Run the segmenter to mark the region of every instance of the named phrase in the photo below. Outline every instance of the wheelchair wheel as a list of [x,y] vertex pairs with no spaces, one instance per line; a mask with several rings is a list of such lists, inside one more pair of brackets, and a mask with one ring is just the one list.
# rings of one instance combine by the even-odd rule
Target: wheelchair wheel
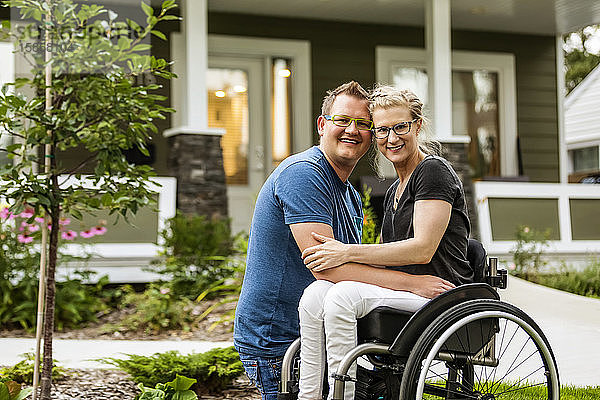
[[509,304],[494,300],[474,300],[457,305],[443,313],[425,330],[416,343],[407,361],[402,380],[400,399],[474,399],[485,400],[508,399],[534,399],[559,400],[559,378],[554,356],[546,338],[537,324],[521,310]]

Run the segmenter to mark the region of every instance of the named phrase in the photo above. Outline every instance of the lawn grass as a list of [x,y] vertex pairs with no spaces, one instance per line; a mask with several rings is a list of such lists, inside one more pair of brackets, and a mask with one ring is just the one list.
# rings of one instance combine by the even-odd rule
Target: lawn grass
[[[510,384],[500,384],[494,388],[493,392],[497,394],[507,391],[504,395],[496,397],[498,400],[502,399],[519,400],[538,400],[546,398],[546,392],[545,388],[535,387],[524,387],[514,392],[514,386]],[[574,387],[576,386],[562,386],[560,390],[560,400],[600,400],[600,386]],[[429,395],[424,395],[423,399],[432,400],[439,400],[440,397]],[[435,383],[436,386],[443,386],[443,383]],[[483,389],[482,393],[487,393],[487,391]]]

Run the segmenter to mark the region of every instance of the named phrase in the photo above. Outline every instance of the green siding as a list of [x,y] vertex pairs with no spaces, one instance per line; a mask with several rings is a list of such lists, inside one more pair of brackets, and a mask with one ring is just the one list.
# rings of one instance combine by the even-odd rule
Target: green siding
[[600,199],[570,199],[570,210],[571,222],[572,240],[600,240]]
[[[424,28],[413,27],[354,23],[209,12],[209,33],[218,34],[306,40],[311,44],[313,115],[319,115],[322,98],[326,91],[352,78],[367,87],[374,85],[376,69],[375,50],[377,45],[407,47],[424,47]],[[522,154],[523,174],[529,177],[530,181],[549,182],[559,182],[558,147],[558,128],[556,91],[555,40],[553,36],[544,36],[466,31],[452,31],[452,49],[473,51],[514,53],[516,62],[517,106],[518,130]],[[367,160],[362,160],[352,176],[373,175]],[[547,138],[543,146],[538,146],[535,139],[540,136]],[[312,132],[316,143],[317,139],[316,132]]]
[[549,228],[551,232],[550,239],[555,240],[559,240],[560,236],[558,206],[558,199],[540,199],[518,198],[488,198],[492,235],[493,240],[515,240],[517,231],[520,226],[527,226],[538,231],[544,232]]

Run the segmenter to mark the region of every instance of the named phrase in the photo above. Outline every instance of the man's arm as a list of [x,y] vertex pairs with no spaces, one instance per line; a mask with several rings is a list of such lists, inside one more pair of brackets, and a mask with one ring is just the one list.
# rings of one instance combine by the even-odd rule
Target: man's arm
[[[315,278],[326,280],[336,283],[342,281],[356,281],[375,285],[395,290],[409,291],[427,298],[434,297],[454,287],[452,284],[438,277],[427,275],[413,275],[402,272],[355,263],[347,263],[335,268],[329,269],[323,272],[312,272]],[[301,251],[309,247],[319,243],[310,233],[315,232],[321,235],[333,238],[333,232],[331,226],[321,223],[299,223],[289,225],[293,235]]]

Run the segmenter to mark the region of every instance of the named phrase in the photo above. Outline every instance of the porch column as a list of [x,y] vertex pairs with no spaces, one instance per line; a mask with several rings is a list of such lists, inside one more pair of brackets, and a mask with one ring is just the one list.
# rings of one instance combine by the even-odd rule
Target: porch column
[[463,184],[471,226],[471,237],[479,238],[478,220],[475,206],[473,184],[471,178],[471,168],[468,160],[470,137],[453,135],[452,106],[451,14],[451,0],[425,0],[425,31],[428,74],[428,91],[429,112],[431,119],[434,138],[443,144],[443,156],[452,164]]
[[568,182],[568,153],[565,132],[564,107],[565,95],[565,79],[563,71],[564,69],[564,55],[562,35],[558,34],[555,39],[556,43],[556,51],[557,103],[558,131],[559,145],[559,182],[564,184]]
[[452,137],[452,110],[451,31],[451,9],[450,0],[425,0],[425,27],[426,49],[428,64],[428,77],[430,110],[435,138],[441,141]]
[[228,217],[227,194],[220,137],[225,133],[224,129],[208,127],[208,101],[206,81],[206,73],[208,68],[207,23],[207,0],[187,0],[182,2],[182,31],[180,35],[175,35],[172,41],[174,70],[178,75],[179,84],[173,86],[180,89],[174,94],[174,105],[177,111],[173,118],[175,126],[162,134],[168,139],[170,153],[168,162],[171,174],[177,178],[177,209],[185,213],[194,213],[206,215],[210,217]]

